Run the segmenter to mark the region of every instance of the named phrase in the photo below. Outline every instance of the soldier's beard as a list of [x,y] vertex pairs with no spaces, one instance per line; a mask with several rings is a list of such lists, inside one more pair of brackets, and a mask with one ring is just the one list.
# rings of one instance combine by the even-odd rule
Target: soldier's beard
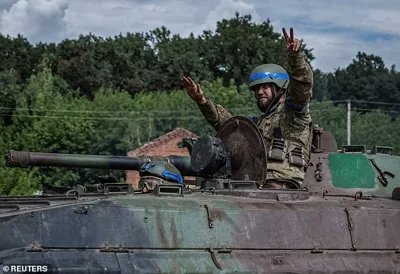
[[270,110],[271,109],[273,109],[273,105],[276,105],[277,101],[276,94],[275,90],[274,90],[271,98],[266,98],[266,100],[262,100],[262,99],[257,100],[257,105],[261,112],[266,112]]
[[275,91],[271,99],[266,101],[260,102],[260,100],[257,100],[257,105],[261,112],[266,113],[268,113],[274,111],[276,107],[279,103],[281,100],[283,93],[281,93],[277,94]]
[[257,102],[257,105],[260,111],[263,112],[267,111],[270,106],[272,102],[272,100],[269,100],[261,102],[260,101],[259,99]]

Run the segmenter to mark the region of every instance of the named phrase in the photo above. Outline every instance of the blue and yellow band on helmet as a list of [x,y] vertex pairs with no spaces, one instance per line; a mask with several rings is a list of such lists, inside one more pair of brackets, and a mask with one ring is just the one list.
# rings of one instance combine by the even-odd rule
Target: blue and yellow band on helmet
[[254,73],[250,75],[250,82],[255,81],[263,79],[280,80],[289,80],[289,75],[286,73],[280,73],[264,72],[260,72],[258,73]]
[[166,177],[167,178],[174,180],[181,184],[183,183],[183,179],[181,175],[179,174],[177,174],[167,170],[166,170],[162,172],[162,175]]

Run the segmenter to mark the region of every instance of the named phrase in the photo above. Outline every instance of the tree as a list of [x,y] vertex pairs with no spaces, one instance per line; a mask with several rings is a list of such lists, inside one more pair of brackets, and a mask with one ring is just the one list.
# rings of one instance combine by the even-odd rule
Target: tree
[[147,34],[148,39],[154,44],[154,49],[157,55],[157,60],[158,64],[154,68],[157,73],[157,77],[153,81],[156,88],[153,90],[172,90],[180,88],[180,84],[182,76],[189,76],[197,80],[208,81],[214,80],[214,76],[207,59],[208,50],[206,41],[205,41],[199,37],[196,39],[192,33],[188,38],[182,38],[178,35],[170,36],[170,31],[164,27],[160,29],[158,28]]
[[353,106],[361,109],[378,108],[383,108],[387,110],[395,110],[397,106],[391,105],[367,104],[364,102],[355,102],[358,101],[381,102],[400,103],[400,91],[398,87],[398,73],[385,67],[385,65],[381,57],[369,54],[358,52],[356,58],[346,69],[337,69],[334,74],[328,76],[328,92],[331,96],[331,100],[343,100],[350,99],[355,101]]
[[315,69],[313,73],[314,77],[313,98],[312,99],[320,102],[328,100],[331,97],[328,93],[328,76],[319,69]]
[[20,35],[14,38],[0,34],[0,71],[10,71],[16,74],[17,83],[22,83],[29,78],[32,73],[35,63],[32,54],[32,45],[28,41]]
[[109,62],[109,56],[107,56],[101,48],[104,43],[103,39],[92,34],[85,36],[81,35],[76,41],[67,39],[60,43],[57,50],[57,61],[58,61],[56,73],[62,77],[70,86],[73,90],[79,88],[84,95],[93,100],[96,91],[101,87],[106,85],[112,80],[112,67]]
[[[257,66],[266,63],[277,63],[285,68],[287,59],[285,42],[280,32],[275,32],[268,19],[260,24],[257,24],[251,21],[252,19],[251,15],[240,16],[237,12],[234,18],[218,21],[214,35],[211,31],[205,31],[202,36],[207,42],[209,50],[209,63],[214,65],[213,70],[215,75],[223,78],[225,87],[233,78],[237,87],[246,82],[252,70]],[[303,43],[302,48],[309,62],[314,59],[310,50],[306,49],[306,45]]]

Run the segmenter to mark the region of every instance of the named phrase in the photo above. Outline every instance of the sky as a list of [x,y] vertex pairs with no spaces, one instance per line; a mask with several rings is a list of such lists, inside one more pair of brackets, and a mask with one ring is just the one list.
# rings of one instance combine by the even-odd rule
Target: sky
[[346,67],[355,58],[358,51],[381,56],[388,68],[393,64],[400,68],[400,51],[396,48],[400,43],[400,0],[373,1],[369,0],[278,0],[121,0],[0,0],[0,34],[14,36],[20,33],[32,43],[41,42],[58,42],[66,38],[74,39],[81,34],[93,33],[103,37],[112,36],[129,32],[147,32],[163,25],[167,27],[172,33],[187,37],[191,32],[196,35],[207,29],[215,31],[216,22],[224,18],[232,18],[237,11],[242,15],[251,14],[254,22],[261,22],[269,19],[275,30],[281,32],[282,27],[294,29],[295,37],[303,39],[308,48],[314,48],[313,53],[316,59],[312,62],[313,68],[319,68],[326,73],[338,68]]

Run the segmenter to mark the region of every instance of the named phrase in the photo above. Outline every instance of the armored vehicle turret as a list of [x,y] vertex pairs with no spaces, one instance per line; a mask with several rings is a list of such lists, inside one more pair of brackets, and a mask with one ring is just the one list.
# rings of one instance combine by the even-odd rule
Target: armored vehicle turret
[[[52,190],[60,193],[29,196],[0,197],[0,263],[4,268],[14,264],[46,264],[55,273],[300,273],[400,273],[400,267],[400,160],[391,147],[376,146],[368,151],[365,146],[344,146],[340,151],[331,132],[314,127],[312,155],[306,171],[304,185],[299,189],[262,189],[268,166],[267,155],[263,138],[252,121],[243,117],[231,117],[215,136],[205,136],[198,139],[184,139],[181,144],[189,150],[190,156],[151,157],[144,155],[136,158],[94,155],[79,155],[16,151],[10,151],[6,157],[8,168],[26,168],[36,166],[137,170],[141,173],[142,187],[152,185],[148,190],[136,189],[115,179],[103,178],[103,183],[79,185],[72,189]],[[195,181],[184,180],[185,176],[195,176]]]

